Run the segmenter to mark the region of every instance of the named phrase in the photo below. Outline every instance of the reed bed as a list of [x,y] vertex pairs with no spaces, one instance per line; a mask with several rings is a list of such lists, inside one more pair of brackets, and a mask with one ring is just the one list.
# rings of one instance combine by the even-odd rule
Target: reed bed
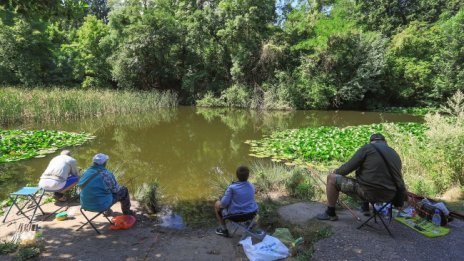
[[0,124],[6,124],[19,123],[31,121],[40,122],[47,122],[74,119],[89,117],[99,117],[106,114],[120,114],[139,113],[151,111],[163,108],[171,108],[177,106],[177,94],[170,91],[152,91],[148,92],[119,90],[100,90],[96,89],[86,90],[71,88],[62,88],[58,87],[50,88],[32,88],[10,87],[0,87]]

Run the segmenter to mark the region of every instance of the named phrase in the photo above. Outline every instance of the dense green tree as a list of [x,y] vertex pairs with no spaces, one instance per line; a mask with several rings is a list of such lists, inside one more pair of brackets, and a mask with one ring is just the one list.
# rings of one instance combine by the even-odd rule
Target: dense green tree
[[84,0],[87,4],[88,8],[87,7],[87,12],[89,15],[93,15],[99,19],[106,23],[108,22],[108,16],[110,9],[110,7],[107,0]]
[[109,34],[109,28],[100,20],[99,20],[94,16],[87,16],[84,23],[77,31],[74,41],[70,44],[62,44],[62,52],[66,54],[72,61],[73,75],[74,79],[82,83],[83,88],[94,87],[104,87],[111,83],[111,67],[107,60],[111,54],[111,47],[106,38]]
[[385,40],[381,35],[374,33],[370,33],[348,32],[349,33],[333,35],[328,39],[327,47],[323,50],[314,55],[308,57],[305,62],[301,65],[301,71],[303,83],[301,87],[302,92],[305,96],[303,98],[310,107],[317,108],[336,108],[344,105],[349,107],[360,103],[367,97],[372,98],[382,93],[381,83],[385,66],[384,56],[385,46]]
[[438,69],[439,73],[435,80],[435,96],[438,98],[451,97],[456,91],[464,89],[464,9],[461,9],[454,17],[439,24],[434,27],[436,32],[440,32],[441,36],[440,40],[439,57],[437,60],[435,65]]
[[361,26],[363,26],[369,30],[378,30],[389,36],[397,32],[398,28],[406,26],[413,21],[417,21],[431,23],[437,21],[442,15],[447,16],[451,16],[457,13],[464,3],[463,1],[459,0],[375,0],[356,0],[358,12],[359,13],[358,20]]
[[31,85],[44,84],[80,85],[84,87],[111,87],[141,89],[169,89],[178,92],[182,103],[191,104],[203,98],[201,104],[262,108],[367,108],[387,105],[436,105],[464,86],[464,13],[462,0],[275,0],[88,0],[34,1],[0,0],[0,82]]
[[274,0],[223,0],[219,2],[217,11],[224,26],[218,30],[217,34],[231,59],[230,75],[234,83],[252,84],[256,82],[255,76],[253,72],[258,59],[262,43],[269,37],[270,26],[275,20]]
[[[153,6],[128,5],[129,10],[122,10],[117,15],[121,23],[127,23],[122,31],[120,29],[124,27],[116,22],[111,24],[115,34],[123,36],[123,39],[118,39],[117,48],[112,57],[113,69],[112,71],[113,79],[117,81],[119,86],[123,88],[154,89],[174,89],[179,87],[179,57],[182,50],[180,45],[182,36],[179,32],[179,23],[174,18],[173,13],[174,7],[167,1],[158,1]],[[136,11],[137,17],[128,21],[119,17],[127,15],[127,11],[132,12]],[[140,15],[143,9],[143,16]]]
[[437,49],[439,43],[438,38],[440,32],[433,30],[425,23],[417,23],[415,22],[406,27],[404,30],[394,36],[391,41],[387,55],[388,65],[388,74],[387,76],[388,82],[391,86],[391,90],[396,92],[403,103],[412,100],[429,100],[434,98],[433,87],[433,77],[436,73],[433,62]]
[[10,83],[22,83],[28,85],[35,85],[47,82],[47,78],[54,69],[54,65],[50,49],[52,46],[46,31],[46,23],[39,21],[30,21],[17,17],[13,21],[11,25],[7,25],[0,21],[0,69],[5,73],[0,76],[0,81]]

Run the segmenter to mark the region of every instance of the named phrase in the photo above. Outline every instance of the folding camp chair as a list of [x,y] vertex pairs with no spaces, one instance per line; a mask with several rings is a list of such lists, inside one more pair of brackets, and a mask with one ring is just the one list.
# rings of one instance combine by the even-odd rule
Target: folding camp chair
[[389,207],[387,206],[392,206],[392,201],[385,203],[378,209],[376,209],[375,204],[371,202],[372,207],[373,211],[373,215],[359,226],[358,225],[358,229],[359,229],[366,225],[372,227],[372,226],[368,224],[369,221],[373,219],[374,219],[374,221],[377,225],[377,218],[379,218],[382,223],[384,227],[388,232],[391,237],[393,237],[393,235],[390,230],[388,226],[389,225],[390,225],[392,218],[392,211],[388,211],[389,219],[388,225],[387,225],[382,216],[384,215],[382,214],[385,208]]
[[[45,214],[41,207],[40,208],[40,203],[44,194],[44,190],[38,187],[24,187],[19,190],[10,194],[11,195],[9,196],[13,198],[13,202],[12,204],[9,208],[3,220],[3,224],[5,222],[13,206],[17,207],[19,211],[18,210],[17,214],[21,214],[27,218],[29,219],[29,223],[32,223],[33,220],[37,210],[38,208],[43,213],[41,214]],[[23,210],[29,203],[33,203],[34,205],[34,209],[31,217],[28,217],[25,213],[29,211],[23,211]],[[17,199],[23,197],[28,198],[28,199],[25,204],[21,207],[17,204]],[[36,195],[39,195],[38,201],[35,199]]]
[[249,236],[261,240],[265,237],[265,233],[257,233],[253,231],[253,227],[257,224],[259,217],[256,212],[252,212],[254,213],[236,214],[228,215],[224,217],[223,217],[225,221],[228,221],[234,228],[233,232],[231,236],[233,236],[239,228],[243,229],[243,233],[241,239],[242,240]]
[[97,234],[101,234],[100,232],[95,226],[92,222],[94,219],[103,214],[103,215],[108,221],[111,225],[114,225],[114,223],[110,220],[106,214],[106,211],[110,209],[111,209],[111,205],[109,208],[99,212],[94,217],[90,219],[85,215],[84,211],[95,212],[97,211],[87,210],[81,207],[80,210],[81,213],[87,221],[87,222],[80,226],[76,231],[80,230],[81,228],[88,224],[90,224]]

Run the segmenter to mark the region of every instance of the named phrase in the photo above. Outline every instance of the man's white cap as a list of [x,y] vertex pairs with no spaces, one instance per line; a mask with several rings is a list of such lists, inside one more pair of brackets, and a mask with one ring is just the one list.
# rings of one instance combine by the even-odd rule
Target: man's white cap
[[93,158],[93,161],[95,164],[102,165],[109,159],[109,156],[105,154],[101,153],[96,154]]

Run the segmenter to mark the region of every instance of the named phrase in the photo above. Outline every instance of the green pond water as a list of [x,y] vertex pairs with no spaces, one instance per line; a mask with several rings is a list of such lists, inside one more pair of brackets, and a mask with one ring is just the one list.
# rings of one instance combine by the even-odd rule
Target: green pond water
[[[82,170],[90,166],[93,154],[101,152],[111,156],[107,167],[116,174],[120,183],[126,185],[132,193],[141,185],[155,180],[159,181],[164,195],[169,199],[190,200],[199,199],[212,193],[212,182],[219,175],[233,176],[236,166],[243,164],[249,164],[256,159],[249,156],[249,146],[243,142],[249,139],[258,139],[264,134],[277,130],[292,128],[326,126],[347,126],[385,122],[422,122],[422,118],[403,114],[347,111],[325,111],[261,112],[245,110],[211,109],[188,107],[180,107],[176,109],[162,110],[153,113],[115,116],[105,116],[95,119],[15,126],[8,128],[39,129],[53,129],[78,132],[89,132],[98,138],[79,147],[71,148],[73,154]],[[4,199],[11,192],[27,184],[37,184],[41,174],[56,152],[44,158],[25,160],[14,163],[0,165],[0,199]]]

